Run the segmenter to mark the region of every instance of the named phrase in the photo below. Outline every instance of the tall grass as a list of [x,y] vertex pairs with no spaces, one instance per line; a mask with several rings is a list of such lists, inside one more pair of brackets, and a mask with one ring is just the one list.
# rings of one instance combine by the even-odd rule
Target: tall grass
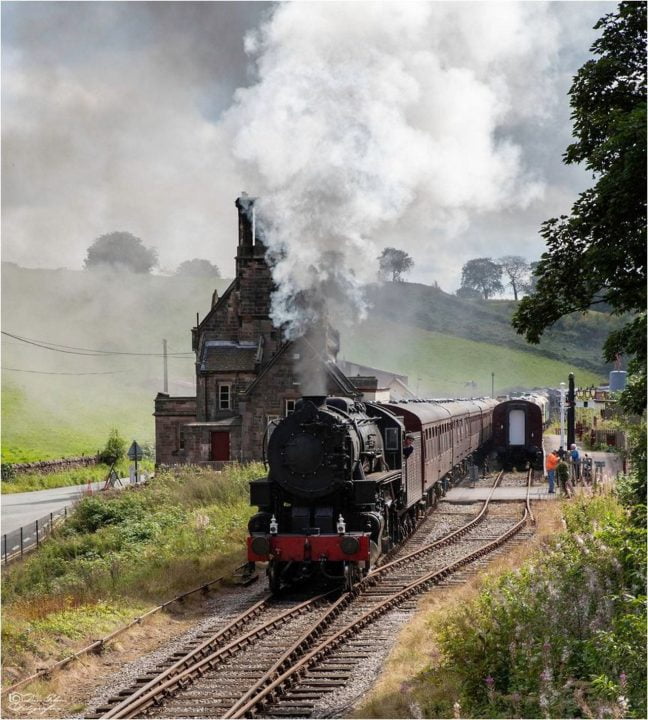
[[35,638],[51,633],[75,637],[74,617],[96,616],[122,618],[132,613],[132,609],[158,603],[229,571],[245,560],[245,541],[247,521],[251,513],[248,501],[248,481],[264,473],[260,464],[234,466],[221,473],[185,466],[161,472],[147,486],[84,498],[64,526],[35,553],[23,562],[7,569],[3,585],[3,657],[14,664],[24,662]]
[[564,507],[565,532],[556,536],[543,551],[518,569],[487,581],[477,597],[447,614],[434,628],[437,658],[408,682],[408,695],[420,710],[420,717],[646,717],[646,587],[645,528],[629,522],[628,511],[611,495],[589,498],[580,496]]

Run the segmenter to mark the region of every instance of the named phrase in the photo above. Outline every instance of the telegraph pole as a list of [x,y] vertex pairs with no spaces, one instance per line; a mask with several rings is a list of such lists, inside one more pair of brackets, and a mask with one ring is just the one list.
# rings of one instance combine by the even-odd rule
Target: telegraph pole
[[567,419],[567,444],[569,449],[575,441],[575,378],[573,373],[569,373],[569,389],[568,396]]
[[167,340],[163,338],[163,392],[168,394],[168,367],[167,344]]
[[494,383],[495,373],[493,372],[491,372],[491,398],[493,398],[495,397],[494,388]]
[[560,384],[560,446],[565,447],[565,390],[566,384],[562,381]]

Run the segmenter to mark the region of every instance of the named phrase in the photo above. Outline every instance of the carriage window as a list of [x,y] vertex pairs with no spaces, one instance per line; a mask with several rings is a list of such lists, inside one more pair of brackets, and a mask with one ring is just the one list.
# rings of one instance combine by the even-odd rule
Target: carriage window
[[388,451],[397,451],[399,446],[398,439],[398,428],[385,428],[385,449]]

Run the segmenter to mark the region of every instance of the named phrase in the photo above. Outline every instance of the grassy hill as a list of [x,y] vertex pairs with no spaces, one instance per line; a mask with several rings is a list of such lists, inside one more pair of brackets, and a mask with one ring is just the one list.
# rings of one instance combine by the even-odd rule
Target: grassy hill
[[[23,461],[94,452],[103,445],[111,428],[116,426],[126,438],[150,443],[154,438],[153,399],[163,388],[162,338],[168,339],[170,394],[194,395],[194,360],[190,344],[190,328],[195,325],[197,312],[203,317],[211,306],[213,289],[222,292],[229,280],[109,274],[64,270],[25,269],[2,263],[2,329],[8,333],[61,346],[57,352],[2,336],[2,456],[5,461]],[[602,337],[608,333],[609,317],[591,314],[581,323],[567,319],[566,326],[533,351],[507,325],[512,303],[471,303],[422,285],[388,284],[372,290],[375,307],[369,320],[352,331],[342,329],[342,354],[346,359],[407,374],[413,387],[430,394],[465,395],[467,382],[477,382],[477,392],[490,392],[491,371],[495,371],[496,389],[553,384],[566,379],[569,372],[575,370],[578,384],[597,382],[606,375],[599,359]],[[97,349],[142,354],[98,355],[87,351]]]
[[[169,392],[179,395],[193,395],[195,390],[190,328],[196,324],[196,311],[203,317],[211,306],[212,292],[228,287],[229,280],[134,275],[115,277],[106,274],[64,270],[33,270],[2,263],[2,330],[32,340],[65,345],[56,352],[2,336],[2,458],[7,461],[25,461],[94,452],[103,445],[111,428],[116,426],[126,438],[151,443],[154,437],[153,398],[163,387],[162,338],[167,339],[169,356]],[[145,354],[97,356],[83,349],[117,350]]]
[[424,396],[442,396],[491,395],[491,373],[495,372],[495,392],[500,393],[508,390],[552,386],[567,380],[569,372],[575,372],[578,384],[598,384],[601,380],[600,374],[536,354],[513,349],[499,344],[481,342],[406,326],[388,320],[372,319],[363,323],[351,332],[342,332],[342,354],[346,359],[372,366],[400,372],[408,376],[410,387]]
[[493,300],[486,302],[478,300],[467,300],[448,294],[437,288],[419,284],[401,283],[386,283],[371,289],[370,298],[374,308],[371,314],[396,322],[422,329],[518,350],[538,356],[561,361],[605,375],[613,368],[602,360],[602,346],[610,332],[623,324],[621,319],[601,312],[575,313],[561,319],[543,335],[541,343],[537,346],[529,345],[511,326],[511,318],[517,304],[511,300]]

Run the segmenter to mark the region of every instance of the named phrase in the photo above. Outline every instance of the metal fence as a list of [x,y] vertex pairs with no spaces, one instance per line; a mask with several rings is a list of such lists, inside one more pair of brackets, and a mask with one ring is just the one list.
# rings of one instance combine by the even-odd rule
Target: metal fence
[[51,534],[53,528],[67,518],[67,506],[60,510],[49,514],[16,530],[2,535],[2,545],[0,549],[2,554],[2,564],[6,564],[17,558],[21,557],[31,550],[37,548],[44,539]]

